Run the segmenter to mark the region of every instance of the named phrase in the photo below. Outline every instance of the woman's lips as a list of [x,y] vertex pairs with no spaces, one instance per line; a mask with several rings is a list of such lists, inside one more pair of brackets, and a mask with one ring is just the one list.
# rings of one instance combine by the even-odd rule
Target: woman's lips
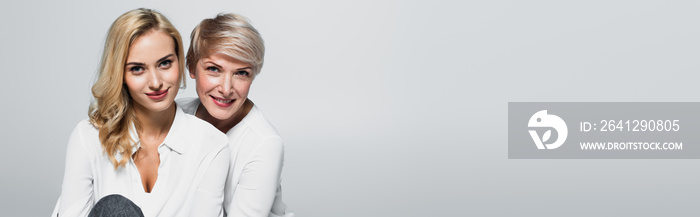
[[227,107],[231,106],[235,100],[236,99],[229,99],[219,98],[211,96],[210,96],[213,102],[218,106],[226,108]]
[[147,93],[146,94],[150,99],[155,100],[161,100],[167,96],[168,90],[169,89],[165,89],[165,90],[158,91]]

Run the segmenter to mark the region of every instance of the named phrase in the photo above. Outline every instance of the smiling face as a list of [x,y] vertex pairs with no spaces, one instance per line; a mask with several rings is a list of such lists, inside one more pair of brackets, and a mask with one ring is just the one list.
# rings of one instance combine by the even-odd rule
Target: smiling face
[[196,79],[196,90],[201,103],[204,107],[210,116],[220,121],[233,120],[239,118],[243,115],[243,105],[247,98],[253,79],[253,73],[252,66],[249,64],[222,54],[216,54],[200,59],[195,66],[195,69],[190,69],[190,77]]
[[174,39],[170,36],[162,31],[152,30],[136,38],[129,49],[127,60],[125,65],[124,80],[131,96],[135,102],[134,107],[136,111],[145,112],[161,112],[171,107],[179,87],[179,76],[178,57],[176,56],[175,43]]

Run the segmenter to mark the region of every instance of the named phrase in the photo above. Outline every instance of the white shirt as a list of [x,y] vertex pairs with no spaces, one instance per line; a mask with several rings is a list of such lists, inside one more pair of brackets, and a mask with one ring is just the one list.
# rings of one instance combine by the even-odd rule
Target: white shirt
[[[224,206],[227,216],[238,217],[270,217],[279,216],[294,217],[293,213],[286,213],[286,206],[282,201],[280,181],[284,158],[283,142],[277,131],[261,113],[257,106],[253,106],[249,113],[236,125],[226,133],[229,139],[232,161],[226,185],[226,190]],[[200,104],[199,98],[191,98],[176,100],[187,114],[195,114]]]
[[[57,205],[57,210],[61,217],[68,216],[86,216],[98,200],[110,194],[119,194],[131,200],[140,207],[146,217],[157,216],[222,216],[223,193],[231,158],[226,136],[210,124],[184,112],[178,106],[171,128],[163,142],[158,148],[160,159],[157,179],[151,193],[145,193],[140,174],[131,157],[125,167],[115,170],[113,164],[104,152],[98,137],[98,131],[87,119],[80,122],[73,131],[68,144],[64,177],[61,196]],[[132,123],[130,130],[131,138],[136,142],[132,150],[136,151],[140,146],[139,139]],[[118,161],[123,156],[117,155]]]

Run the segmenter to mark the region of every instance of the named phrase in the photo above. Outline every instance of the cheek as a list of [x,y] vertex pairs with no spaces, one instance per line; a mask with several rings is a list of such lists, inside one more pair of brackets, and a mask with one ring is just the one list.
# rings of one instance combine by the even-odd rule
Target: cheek
[[124,82],[129,90],[130,92],[134,92],[136,90],[140,90],[141,83],[142,83],[137,77],[131,76],[127,74],[127,75],[124,76]]
[[173,67],[164,73],[168,82],[175,84],[179,83],[180,75],[179,68],[175,66],[176,67]]
[[251,81],[243,81],[241,82],[236,82],[238,83],[234,84],[234,88],[238,94],[242,97],[247,97],[248,94],[252,83]]
[[197,90],[207,92],[205,91],[210,91],[213,89],[217,87],[220,82],[219,78],[218,77],[203,75],[205,76],[199,76],[196,80]]
[[209,89],[211,89],[208,84],[207,79],[209,79],[205,76],[201,76],[201,73],[200,75],[196,77],[195,82],[196,86],[195,89],[199,97],[206,95]]

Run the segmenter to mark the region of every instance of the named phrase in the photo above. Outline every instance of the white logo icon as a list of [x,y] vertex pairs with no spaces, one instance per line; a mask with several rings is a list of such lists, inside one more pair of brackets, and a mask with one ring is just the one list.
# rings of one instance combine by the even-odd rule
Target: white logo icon
[[555,149],[561,146],[565,141],[568,135],[568,129],[566,123],[560,117],[551,114],[547,114],[547,110],[542,110],[535,113],[530,119],[528,123],[528,127],[545,127],[552,128],[556,131],[558,135],[556,141],[549,143],[547,143],[551,136],[551,130],[547,130],[541,137],[537,134],[536,130],[529,130],[529,132],[538,149]]

